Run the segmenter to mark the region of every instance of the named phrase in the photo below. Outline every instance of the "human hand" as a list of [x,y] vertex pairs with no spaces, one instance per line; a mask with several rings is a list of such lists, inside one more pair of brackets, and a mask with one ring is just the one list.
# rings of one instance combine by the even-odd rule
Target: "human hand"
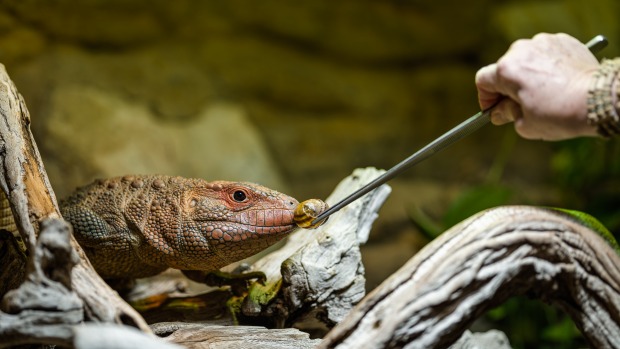
[[583,43],[566,34],[543,34],[535,35],[532,39],[523,39],[515,41],[504,55],[495,63],[482,68],[476,73],[476,85],[478,89],[479,103],[483,110],[495,105],[491,112],[491,119],[494,124],[501,125],[512,121],[518,134],[525,138],[532,139],[559,140],[583,136],[597,136],[597,129],[587,122],[587,96],[591,80],[599,65],[598,61]]

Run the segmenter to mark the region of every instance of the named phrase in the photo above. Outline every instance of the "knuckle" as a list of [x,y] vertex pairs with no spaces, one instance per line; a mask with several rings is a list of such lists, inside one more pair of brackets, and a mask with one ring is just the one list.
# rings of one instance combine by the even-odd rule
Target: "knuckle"
[[515,66],[513,63],[508,57],[504,56],[497,62],[496,74],[499,79],[503,79],[510,78],[513,74],[514,68],[515,70]]

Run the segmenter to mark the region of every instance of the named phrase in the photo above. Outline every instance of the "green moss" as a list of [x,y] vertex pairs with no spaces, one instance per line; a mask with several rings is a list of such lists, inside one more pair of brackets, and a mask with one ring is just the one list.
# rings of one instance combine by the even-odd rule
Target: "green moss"
[[253,283],[250,287],[249,292],[247,298],[253,303],[259,305],[266,305],[276,296],[280,289],[282,284],[282,280],[280,279],[276,282],[272,283],[268,283],[262,284],[258,282]]

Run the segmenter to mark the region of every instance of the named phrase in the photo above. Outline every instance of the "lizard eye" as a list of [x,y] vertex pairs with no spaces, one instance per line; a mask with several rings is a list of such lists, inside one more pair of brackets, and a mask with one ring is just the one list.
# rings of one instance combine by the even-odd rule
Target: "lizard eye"
[[247,199],[247,195],[244,191],[240,190],[235,190],[232,196],[235,201],[238,202],[243,202]]

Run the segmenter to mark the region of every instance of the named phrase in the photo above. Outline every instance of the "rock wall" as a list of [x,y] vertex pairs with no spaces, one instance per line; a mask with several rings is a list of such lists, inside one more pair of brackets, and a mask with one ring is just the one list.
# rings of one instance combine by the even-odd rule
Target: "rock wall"
[[[205,178],[251,180],[282,190],[302,200],[312,197],[325,197],[340,179],[359,166],[389,167],[478,110],[473,80],[476,69],[497,59],[513,40],[540,32],[565,31],[585,41],[596,34],[605,33],[613,43],[604,55],[618,55],[617,1],[612,0],[474,1],[361,1],[357,0],[293,2],[278,0],[248,1],[238,0],[216,1],[183,0],[167,1],[127,0],[3,0],[0,4],[0,59],[24,96],[32,114],[34,131],[53,185],[60,197],[94,178],[129,173],[162,173]],[[514,132],[510,127],[488,127],[394,181],[395,196],[388,203],[376,234],[383,243],[377,251],[390,250],[397,260],[376,272],[388,274],[414,252],[417,239],[399,231],[412,231],[404,207],[415,202],[437,207],[446,204],[462,186],[484,180],[504,139]],[[516,187],[542,185],[549,180],[548,161],[553,149],[550,144],[517,140],[502,179]]]

